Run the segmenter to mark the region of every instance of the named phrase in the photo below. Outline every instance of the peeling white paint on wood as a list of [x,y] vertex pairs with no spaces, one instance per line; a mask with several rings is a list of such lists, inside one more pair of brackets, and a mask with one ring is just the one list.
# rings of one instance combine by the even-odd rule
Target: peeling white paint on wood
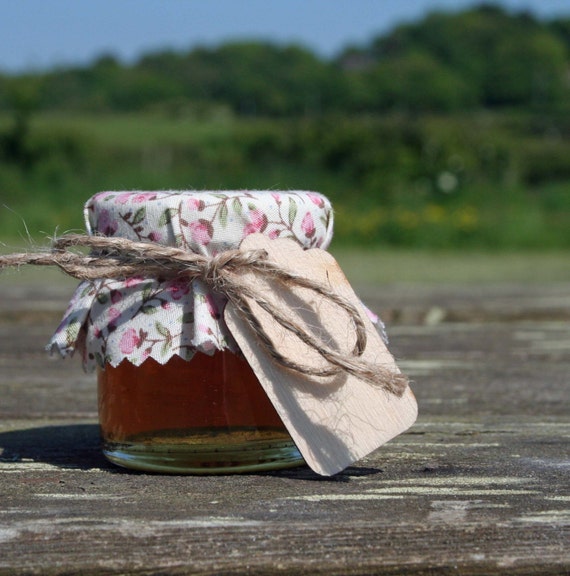
[[59,518],[16,521],[7,526],[0,525],[0,542],[5,542],[16,539],[29,533],[46,538],[68,532],[117,532],[123,536],[128,535],[132,537],[145,538],[159,536],[167,531],[191,529],[220,529],[236,527],[260,527],[264,522],[237,517],[202,517],[178,520],[159,521],[155,520],[109,518],[95,519],[80,517],[74,518]]
[[93,494],[82,492],[76,493],[41,493],[33,494],[33,498],[40,498],[54,500],[99,500],[103,501],[116,500],[121,500],[125,498],[125,496],[102,494]]

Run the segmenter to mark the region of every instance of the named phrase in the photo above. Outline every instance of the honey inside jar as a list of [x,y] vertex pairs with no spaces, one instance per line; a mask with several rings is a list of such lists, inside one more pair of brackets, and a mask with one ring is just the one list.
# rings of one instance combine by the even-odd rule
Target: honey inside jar
[[140,367],[123,360],[117,367],[107,365],[98,372],[99,416],[105,456],[114,463],[130,468],[159,472],[188,473],[242,472],[289,467],[302,464],[303,460],[284,425],[250,367],[244,359],[228,351],[217,351],[211,356],[197,352],[189,362],[175,355],[164,366],[149,357]]

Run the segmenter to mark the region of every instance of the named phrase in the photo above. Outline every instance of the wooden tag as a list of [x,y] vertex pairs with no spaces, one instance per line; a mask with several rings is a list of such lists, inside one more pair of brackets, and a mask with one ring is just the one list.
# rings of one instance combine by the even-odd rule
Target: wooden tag
[[[321,476],[335,474],[371,452],[412,425],[417,417],[417,404],[409,386],[401,398],[347,373],[327,378],[302,375],[282,367],[267,355],[251,328],[241,318],[229,302],[224,313],[225,321],[308,465]],[[349,300],[360,310],[367,332],[367,344],[362,360],[399,373],[394,360],[332,255],[320,249],[304,250],[293,240],[271,240],[260,233],[245,237],[240,250],[265,249],[269,254],[269,259],[285,269],[318,282]],[[328,345],[342,351],[351,351],[355,340],[348,315],[325,298],[305,289],[285,289],[275,281],[258,278],[245,270],[242,278],[282,311],[290,311],[295,320],[318,335]],[[252,300],[247,300],[256,316],[280,353],[305,365],[324,367],[325,363],[321,356],[283,328]]]

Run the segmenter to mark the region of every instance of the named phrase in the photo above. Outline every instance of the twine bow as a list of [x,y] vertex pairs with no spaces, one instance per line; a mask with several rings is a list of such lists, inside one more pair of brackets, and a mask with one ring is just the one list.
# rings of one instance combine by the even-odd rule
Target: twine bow
[[[317,282],[290,272],[270,261],[265,250],[228,250],[213,256],[206,256],[174,247],[113,237],[69,234],[56,239],[50,252],[28,253],[0,256],[0,269],[27,264],[45,266],[57,266],[67,274],[80,280],[123,279],[144,273],[147,277],[164,278],[183,277],[189,280],[200,279],[214,291],[225,296],[251,328],[269,356],[286,369],[313,376],[332,376],[345,372],[398,396],[403,394],[407,386],[407,379],[403,375],[366,362],[361,357],[366,347],[366,328],[360,313],[351,302]],[[239,272],[245,270],[263,278],[278,282],[288,289],[300,288],[309,290],[326,298],[347,314],[354,327],[355,342],[352,351],[339,353],[274,305],[264,299],[262,294],[244,281]],[[254,301],[288,332],[295,336],[325,359],[327,367],[317,369],[284,356],[278,351],[248,303],[248,298]],[[86,255],[70,250],[79,247],[89,248],[93,253]]]

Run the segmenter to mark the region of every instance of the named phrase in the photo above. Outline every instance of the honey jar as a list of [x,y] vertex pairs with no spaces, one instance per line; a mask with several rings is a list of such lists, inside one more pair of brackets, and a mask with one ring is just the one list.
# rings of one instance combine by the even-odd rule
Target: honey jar
[[[103,452],[110,461],[126,468],[167,473],[229,473],[276,469],[300,465],[304,461],[280,418],[222,319],[226,300],[198,279],[150,277],[141,265],[140,274],[121,279],[102,279],[81,282],[50,345],[64,356],[80,350],[86,370],[98,370],[98,403]],[[237,248],[245,236],[260,232],[272,239],[291,238],[305,248],[327,248],[332,235],[333,217],[329,201],[320,194],[302,191],[225,191],[221,192],[163,191],[155,192],[101,192],[90,199],[84,208],[88,233],[171,246],[209,256]]]

